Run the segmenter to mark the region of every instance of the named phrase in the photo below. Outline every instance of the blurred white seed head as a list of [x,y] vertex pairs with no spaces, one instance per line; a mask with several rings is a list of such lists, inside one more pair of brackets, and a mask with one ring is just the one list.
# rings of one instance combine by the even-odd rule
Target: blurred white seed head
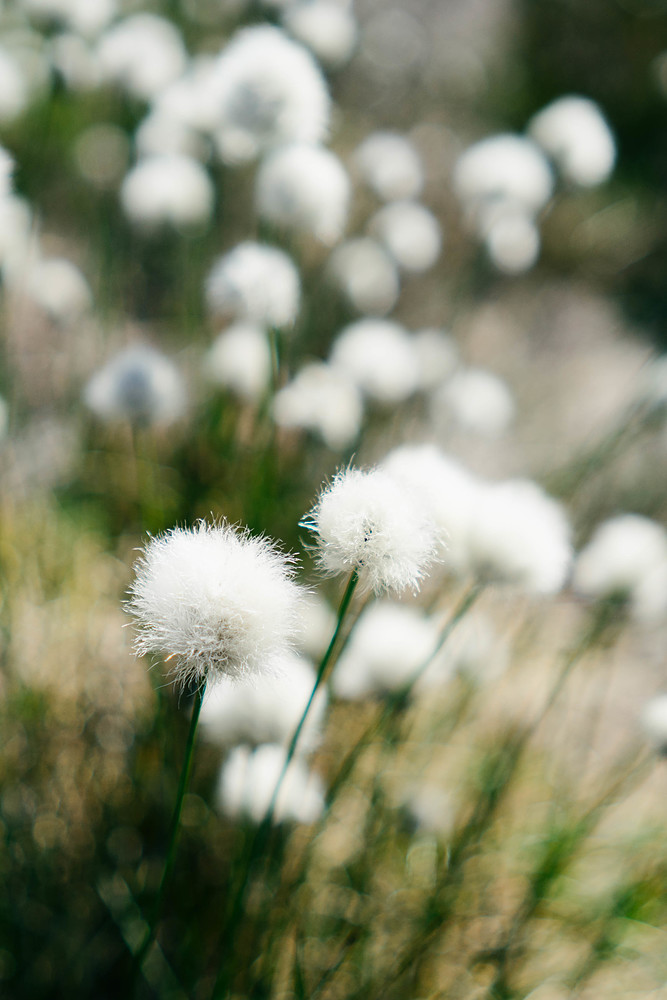
[[667,354],[663,354],[651,359],[644,367],[640,373],[638,392],[638,398],[651,413],[662,415],[667,413]]
[[310,53],[275,27],[264,25],[241,29],[223,50],[217,62],[211,84],[218,108],[217,147],[224,161],[232,163],[248,161],[270,148],[289,142],[317,143],[325,138],[328,130],[330,111],[330,100],[325,79]]
[[455,372],[437,391],[432,397],[431,406],[432,413],[437,423],[446,414],[463,430],[491,438],[500,436],[506,431],[514,420],[516,409],[514,398],[506,383],[492,372],[477,368],[466,368]]
[[553,185],[552,171],[543,153],[531,140],[518,135],[502,134],[482,140],[469,147],[457,161],[454,173],[454,189],[463,206],[474,219],[481,210],[493,203],[507,203],[530,214],[536,214],[545,206],[551,196]]
[[137,635],[134,648],[137,655],[158,652],[174,663],[170,674],[181,687],[189,683],[199,684],[225,677],[237,680],[275,673],[289,649],[298,624],[299,587],[294,581],[293,559],[281,552],[271,540],[233,527],[226,523],[210,524],[200,521],[191,529],[176,528],[150,539],[137,563],[135,577],[126,607],[136,623]]
[[18,117],[25,109],[29,100],[29,89],[20,65],[5,46],[0,46],[0,122],[9,123]]
[[509,651],[507,645],[499,636],[491,621],[483,614],[471,611],[458,624],[442,648],[422,676],[417,686],[418,692],[426,694],[448,682],[454,674],[464,675],[469,682],[480,684],[491,682],[499,677],[507,668],[509,660]]
[[85,387],[84,400],[89,409],[99,418],[106,421],[126,420],[137,425],[168,425],[181,418],[185,410],[186,398],[184,381],[177,367],[159,351],[147,345],[136,344],[121,351],[91,378]]
[[363,405],[360,392],[353,380],[343,371],[322,362],[313,362],[304,366],[290,383],[278,391],[273,401],[273,417],[279,426],[308,429],[319,435],[328,447],[338,450],[349,446],[358,436],[363,418]]
[[204,159],[206,155],[206,144],[201,135],[185,122],[163,110],[153,109],[138,125],[134,135],[134,143],[138,156],[142,158],[171,156]]
[[386,251],[374,240],[368,237],[362,237],[349,240],[337,247],[331,255],[328,266],[329,272],[352,306],[361,314],[382,316],[389,312],[397,302],[400,290],[399,274],[395,263]]
[[3,198],[11,194],[13,185],[13,179],[14,161],[12,157],[4,147],[0,146],[0,198]]
[[657,625],[667,621],[667,557],[644,575],[633,589],[631,595],[631,610],[635,619],[643,624],[650,625]]
[[350,184],[348,175],[338,157],[323,147],[304,144],[292,144],[270,153],[262,163],[257,174],[255,198],[259,216],[275,224],[311,234],[326,245],[332,245],[340,239],[346,225],[350,196]]
[[483,581],[513,584],[532,594],[541,595],[555,594],[563,587],[568,576],[572,560],[569,522],[561,506],[532,482],[525,480],[511,480],[488,485],[478,490],[468,529],[468,554],[471,570]]
[[10,281],[16,280],[25,294],[55,321],[63,323],[73,322],[80,318],[92,305],[92,296],[89,285],[78,267],[64,257],[38,257],[27,259],[24,273],[19,269]]
[[419,372],[419,389],[426,391],[435,389],[457,369],[460,360],[458,346],[452,335],[443,330],[432,328],[428,328],[416,332],[413,336],[413,344],[417,360]]
[[[315,672],[311,663],[291,651],[275,662],[276,674],[263,678],[259,684],[254,678],[237,681],[223,676],[207,687],[200,720],[204,734],[209,740],[223,746],[241,743],[256,745],[264,743],[288,744],[300,720],[315,684]],[[308,753],[319,743],[327,698],[326,690],[322,687],[318,690],[301,733],[297,749],[301,753]]]
[[339,68],[349,60],[356,44],[358,30],[356,20],[351,8],[335,0],[297,0],[286,7],[282,20],[284,26],[291,35],[310,49],[320,62],[332,69]]
[[532,268],[538,260],[541,247],[540,231],[530,214],[513,206],[502,205],[481,213],[478,225],[489,258],[494,266],[504,274],[513,275],[524,273]]
[[418,197],[422,190],[424,181],[422,163],[414,144],[406,137],[397,133],[380,131],[372,133],[359,145],[354,155],[354,162],[363,179],[379,198],[386,201],[391,201]]
[[318,661],[327,649],[336,625],[336,615],[325,599],[317,592],[309,592],[304,597],[300,613],[301,630],[297,640],[297,648],[308,656]]
[[272,246],[248,241],[240,244],[216,261],[208,275],[205,288],[208,307],[211,312],[264,326],[281,328],[291,326],[294,322],[298,313],[300,296],[300,282],[297,268],[289,256],[282,251]]
[[66,27],[79,34],[88,37],[96,35],[108,25],[117,12],[117,0],[51,0],[22,0],[22,5],[31,15],[42,18],[48,18],[62,22]]
[[403,327],[393,321],[377,319],[363,319],[348,325],[339,334],[334,342],[330,357],[331,364],[346,372],[364,394],[375,401],[386,404],[398,403],[406,399],[417,390],[419,379],[419,366],[411,337]]
[[528,130],[531,136],[553,159],[568,181],[584,187],[595,186],[607,180],[613,169],[616,157],[616,147],[613,134],[598,105],[592,100],[579,96],[566,96],[552,102],[530,120]]
[[217,64],[215,57],[208,55],[196,55],[189,63],[185,72],[159,92],[155,97],[152,107],[157,114],[178,123],[181,128],[186,128],[202,133],[214,133],[218,119],[218,108],[214,84]]
[[212,212],[214,196],[213,184],[205,168],[193,157],[173,154],[151,156],[138,162],[126,176],[121,187],[120,197],[123,210],[131,221],[139,225],[152,226],[167,223],[177,226],[188,226],[200,224],[208,220]]
[[340,698],[354,700],[394,691],[413,681],[419,669],[433,652],[437,643],[438,631],[433,621],[421,609],[389,600],[381,600],[370,605],[363,611],[335,668],[332,679],[333,693]]
[[662,525],[648,518],[634,514],[624,514],[609,519],[598,525],[590,540],[577,557],[573,578],[573,584],[576,590],[583,595],[595,598],[618,596],[634,599],[635,591],[651,573],[667,561],[667,533]]
[[[226,815],[234,819],[245,818],[259,824],[268,812],[272,798],[286,760],[286,750],[280,745],[266,744],[253,750],[243,746],[234,749],[225,762],[220,773],[217,794],[218,807]],[[309,770],[300,758],[294,758],[289,766],[277,797],[272,819],[277,823],[288,821],[311,824],[319,818],[324,808],[324,790],[320,777]]]
[[184,72],[187,62],[187,55],[179,30],[170,20],[151,13],[139,13],[125,18],[112,26],[101,36],[96,49],[96,60],[105,81],[118,84],[134,97],[144,100],[149,100],[156,96],[160,91]]
[[302,523],[315,534],[318,565],[326,573],[332,575],[357,571],[361,588],[379,593],[386,591],[400,592],[406,589],[416,591],[432,563],[441,557],[441,536],[420,499],[383,469],[365,471],[349,468],[338,472],[331,483],[324,487],[316,503]]
[[441,230],[437,219],[426,207],[416,202],[408,201],[395,201],[381,208],[369,222],[369,232],[385,246],[400,268],[408,272],[419,273],[426,271],[434,265],[440,255],[442,244]]
[[102,81],[102,76],[93,47],[86,39],[72,32],[64,32],[52,37],[50,45],[50,56],[52,64],[70,90],[86,92],[96,88]]
[[220,334],[205,357],[205,371],[210,380],[229,389],[240,397],[249,401],[256,401],[264,395],[269,385],[271,373],[271,356],[267,332],[260,327],[249,323],[237,323],[228,328]]
[[641,726],[647,739],[656,751],[661,754],[667,754],[667,694],[660,694],[649,700],[645,705],[641,714]]

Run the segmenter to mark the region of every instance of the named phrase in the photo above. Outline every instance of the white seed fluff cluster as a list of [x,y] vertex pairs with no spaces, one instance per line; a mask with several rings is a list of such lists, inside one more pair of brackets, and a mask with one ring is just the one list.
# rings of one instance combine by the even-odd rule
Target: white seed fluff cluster
[[308,47],[323,64],[330,68],[337,68],[345,64],[351,56],[357,40],[357,23],[351,8],[335,0],[300,0],[288,6],[283,15],[283,25],[294,37]]
[[300,298],[300,282],[298,270],[289,256],[281,250],[268,245],[248,241],[238,245],[215,262],[206,280],[205,293],[210,312],[269,327],[283,328],[293,324],[298,313]]
[[322,362],[313,362],[302,367],[293,380],[276,393],[273,403],[273,417],[278,426],[308,429],[318,434],[329,448],[338,450],[350,445],[359,434],[363,417],[363,404],[361,394],[354,382],[345,372]]
[[554,101],[533,117],[529,123],[528,130],[531,136],[553,159],[569,182],[585,187],[591,187],[606,181],[612,172],[616,157],[616,148],[613,134],[598,105],[592,100],[579,96],[565,96]]
[[401,269],[411,273],[422,273],[433,266],[440,255],[442,244],[441,228],[437,219],[426,207],[416,202],[404,200],[392,202],[379,210],[369,222],[369,232],[383,244]]
[[[224,814],[233,818],[246,817],[256,823],[262,822],[267,813],[286,760],[286,750],[280,745],[264,744],[253,751],[244,746],[238,747],[231,752],[221,771],[217,792],[218,806]],[[276,823],[290,821],[307,824],[315,822],[320,816],[324,808],[324,789],[319,775],[309,771],[301,759],[296,758],[291,761],[280,788],[272,818]]]
[[310,53],[275,27],[263,25],[246,28],[237,33],[219,57],[211,83],[218,107],[219,123],[216,135],[217,146],[223,159],[231,163],[247,161],[278,145],[291,142],[317,143],[325,138],[328,130],[330,111],[330,100],[325,79]]
[[516,407],[512,393],[506,383],[492,372],[478,368],[466,368],[454,373],[432,397],[431,411],[436,421],[445,413],[463,430],[489,437],[498,437],[508,429],[515,417]]
[[261,164],[256,181],[256,203],[259,216],[280,226],[311,234],[326,245],[334,245],[340,238],[346,225],[350,196],[350,180],[339,158],[324,147],[304,144],[292,144],[269,154]]
[[179,31],[170,20],[151,13],[139,13],[128,17],[111,26],[100,39],[96,51],[96,62],[105,81],[119,84],[135,97],[148,101],[184,72],[187,62],[187,54]]
[[551,195],[553,187],[553,174],[543,153],[531,140],[518,135],[503,134],[481,140],[470,147],[463,153],[457,162],[454,175],[454,185],[456,193],[466,208],[479,209],[490,203],[506,202],[521,207],[531,214],[538,212],[545,206]]
[[381,131],[373,133],[366,138],[357,149],[354,156],[354,162],[363,179],[379,198],[386,201],[415,198],[421,193],[424,181],[423,170],[419,154],[411,141],[398,133]]
[[392,257],[374,240],[369,237],[361,237],[348,240],[334,250],[328,264],[328,270],[334,282],[338,285],[349,302],[358,312],[368,315],[382,316],[389,312],[397,302],[400,290],[400,281],[398,269]]
[[92,306],[92,295],[89,285],[79,268],[65,257],[43,257],[38,254],[35,258],[27,260],[24,273],[18,276],[19,284],[26,295],[55,321],[62,323],[74,322]]
[[151,226],[168,223],[178,226],[196,225],[207,221],[211,215],[214,199],[214,188],[208,173],[199,161],[190,156],[172,153],[149,156],[139,161],[126,176],[121,187],[120,198],[124,212],[132,222],[142,225]]
[[[288,744],[301,718],[314,687],[315,672],[311,663],[290,651],[276,663],[277,675],[263,678],[260,685],[253,679],[237,681],[223,677],[207,687],[200,720],[204,735],[211,741],[223,746],[245,743],[255,745],[266,743]],[[316,695],[299,738],[297,749],[301,754],[312,750],[320,740],[322,722],[327,700],[326,690],[322,687]]]
[[390,404],[402,402],[416,391],[419,380],[419,365],[410,335],[400,324],[389,320],[375,319],[363,319],[346,326],[337,336],[331,351],[330,362],[345,372],[365,395],[379,403]]
[[171,675],[182,686],[188,683],[199,684],[225,677],[238,680],[275,672],[289,647],[297,625],[299,589],[294,580],[293,561],[265,537],[256,537],[225,523],[211,524],[201,521],[190,529],[175,528],[150,540],[136,566],[136,574],[127,608],[137,624],[136,655],[157,652],[177,661]]
[[258,326],[247,323],[238,323],[232,325],[220,334],[208,352],[205,359],[205,371],[210,380],[229,389],[240,397],[249,401],[256,401],[262,397],[269,386],[271,371],[271,359],[268,338],[265,330]]
[[388,473],[382,469],[358,470],[350,468],[338,472],[331,484],[323,489],[315,505],[302,523],[314,533],[317,543],[317,557],[320,568],[329,575],[357,571],[362,589],[376,592],[412,590],[416,592],[430,565],[441,557],[441,536],[420,499]]
[[114,357],[88,381],[84,391],[84,400],[89,409],[99,418],[106,421],[127,420],[136,425],[168,425],[179,419],[184,413],[186,402],[186,393],[183,378],[176,366],[159,351],[147,345],[137,344],[123,350]]

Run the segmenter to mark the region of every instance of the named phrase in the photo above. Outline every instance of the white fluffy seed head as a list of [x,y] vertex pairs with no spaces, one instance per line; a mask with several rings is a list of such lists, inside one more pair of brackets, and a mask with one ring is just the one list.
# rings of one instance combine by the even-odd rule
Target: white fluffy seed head
[[379,319],[364,319],[348,325],[340,332],[333,345],[330,357],[331,364],[347,373],[362,392],[375,401],[386,404],[398,403],[406,399],[416,391],[419,381],[419,366],[416,353],[410,336],[402,326],[392,321]]
[[641,726],[648,740],[658,753],[667,754],[667,694],[660,694],[649,700],[644,707],[641,716]]
[[383,207],[374,215],[369,224],[369,232],[385,246],[400,268],[410,273],[421,273],[432,267],[440,255],[442,244],[441,228],[435,216],[424,206],[416,202],[404,200],[393,202]]
[[[273,744],[265,744],[253,750],[243,746],[234,749],[225,762],[220,774],[217,792],[218,807],[226,815],[236,819],[243,816],[258,824],[267,814],[276,787],[286,761],[285,747]],[[290,821],[307,824],[315,822],[320,816],[324,808],[324,789],[319,775],[309,771],[301,759],[295,758],[291,762],[282,782],[273,813],[273,822]]]
[[100,39],[96,51],[96,62],[105,80],[119,84],[135,97],[148,101],[184,72],[187,62],[187,54],[179,31],[172,22],[155,14],[140,13],[128,17],[111,26]]
[[249,401],[256,401],[264,395],[269,385],[271,372],[271,358],[267,333],[261,327],[247,323],[238,323],[231,326],[220,334],[205,357],[205,371],[210,380],[229,389],[240,397]]
[[478,490],[468,529],[468,557],[472,571],[482,580],[515,584],[533,595],[556,594],[566,582],[572,559],[569,523],[561,506],[546,494],[535,484],[526,480],[511,480],[482,487]]
[[314,362],[304,366],[290,383],[278,391],[273,401],[273,414],[276,424],[285,427],[297,427],[310,430],[319,435],[328,447],[338,450],[350,445],[358,436],[363,418],[363,404],[360,391],[346,373],[322,362]]
[[458,346],[453,336],[444,330],[432,328],[426,328],[415,333],[413,337],[413,343],[417,359],[419,371],[419,389],[426,391],[435,389],[457,369],[460,361]]
[[152,226],[167,222],[177,226],[196,225],[207,221],[211,214],[214,198],[213,184],[206,170],[199,161],[189,156],[173,154],[148,156],[135,165],[124,179],[120,193],[122,208],[133,223]]
[[138,562],[127,608],[138,628],[134,649],[138,656],[155,651],[176,662],[170,673],[180,686],[226,677],[238,680],[274,673],[289,649],[298,621],[299,586],[294,582],[293,559],[280,551],[268,538],[252,536],[223,522],[212,525],[200,520],[192,529],[176,528],[149,540]]
[[309,48],[324,65],[333,69],[344,65],[352,55],[357,39],[357,23],[351,8],[335,0],[300,0],[289,5],[283,15],[283,24],[290,34]]
[[89,409],[99,418],[106,421],[127,420],[134,425],[169,425],[183,416],[186,405],[186,392],[183,377],[174,363],[157,350],[147,345],[137,344],[124,349],[113,358],[88,381],[84,393],[84,400]]
[[278,248],[250,241],[240,244],[216,261],[208,275],[205,290],[210,312],[267,327],[285,328],[292,325],[298,313],[300,298],[300,283],[298,270],[289,256]]
[[586,596],[598,598],[609,596],[633,597],[635,591],[649,575],[667,560],[667,533],[662,525],[648,518],[634,514],[625,514],[608,519],[597,527],[591,539],[578,555],[573,576],[573,583],[576,590]]
[[467,368],[454,373],[433,396],[431,403],[432,412],[436,420],[443,411],[463,430],[491,438],[500,436],[508,429],[515,417],[516,407],[513,396],[506,383],[492,372],[477,368]]
[[330,113],[330,100],[325,79],[310,53],[275,27],[263,25],[246,28],[237,33],[219,57],[211,84],[218,106],[218,126],[216,137],[219,152],[225,161],[233,163],[251,160],[261,153],[278,145],[291,142],[318,143],[327,135]]
[[54,320],[63,323],[76,321],[92,306],[92,295],[85,277],[76,265],[64,257],[45,257],[37,256],[35,260],[30,260],[24,273],[18,275],[23,291]]
[[277,225],[311,234],[326,245],[332,245],[340,239],[346,224],[350,197],[350,184],[348,175],[338,157],[323,147],[304,144],[293,144],[279,149],[268,155],[261,165],[257,174],[255,198],[259,215]]
[[[276,675],[263,678],[261,684],[252,679],[237,681],[223,677],[207,687],[200,720],[204,734],[211,741],[223,746],[245,743],[256,745],[264,743],[288,744],[302,716],[315,684],[315,672],[312,663],[290,651],[276,662]],[[327,700],[326,691],[322,686],[316,695],[301,733],[297,748],[300,753],[310,752],[318,743]]]
[[524,273],[532,268],[539,258],[541,246],[540,232],[531,214],[512,205],[500,205],[479,213],[478,228],[483,238],[488,255],[494,266],[504,274],[513,275]]
[[605,181],[611,175],[616,157],[616,147],[613,134],[598,105],[592,100],[579,96],[566,96],[552,102],[530,120],[528,130],[531,136],[554,160],[568,181],[584,187],[592,187]]
[[401,592],[406,589],[418,590],[420,582],[433,562],[442,557],[442,537],[420,499],[385,471],[380,469],[366,471],[349,468],[338,472],[333,481],[323,489],[315,505],[302,523],[314,533],[317,544],[317,557],[320,568],[329,575],[357,572],[362,589],[381,593],[385,591]]
[[374,240],[369,237],[362,237],[349,240],[337,247],[331,255],[328,265],[329,272],[352,306],[361,314],[382,316],[389,312],[396,303],[400,290],[400,281],[397,267],[392,257]]
[[421,192],[424,181],[422,164],[418,152],[411,141],[398,133],[381,131],[373,133],[366,138],[357,149],[354,156],[355,165],[368,185],[381,200],[391,201],[418,197]]
[[553,187],[553,175],[544,154],[532,141],[519,135],[503,134],[484,139],[469,147],[457,161],[454,174],[454,185],[456,193],[467,210],[474,212],[488,203],[503,202],[519,207],[530,213],[537,213],[545,206],[551,195]]

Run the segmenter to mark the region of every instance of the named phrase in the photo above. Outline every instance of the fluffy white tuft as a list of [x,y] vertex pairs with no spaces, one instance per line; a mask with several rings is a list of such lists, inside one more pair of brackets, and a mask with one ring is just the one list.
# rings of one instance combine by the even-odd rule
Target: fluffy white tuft
[[358,436],[363,418],[363,402],[358,388],[346,373],[322,362],[313,362],[304,366],[290,383],[277,392],[273,402],[273,414],[276,424],[285,427],[298,427],[310,430],[319,435],[328,447],[337,450],[350,445]]
[[147,345],[135,344],[121,351],[91,378],[84,391],[84,401],[91,411],[101,419],[110,421],[127,420],[136,425],[170,424],[182,417],[186,403],[186,394],[183,378],[175,364],[157,350]]
[[282,552],[267,537],[255,536],[224,523],[212,524],[200,521],[191,529],[176,528],[149,540],[138,562],[126,609],[134,617],[138,631],[134,647],[137,656],[154,651],[176,660],[171,676],[182,686],[227,677],[237,680],[274,672],[287,652],[297,626],[299,587],[294,581],[293,559]]
[[381,131],[373,133],[362,142],[355,152],[355,163],[364,180],[377,196],[386,201],[415,198],[420,194],[424,183],[423,170],[419,154],[410,140],[398,133]]
[[368,397],[381,403],[390,404],[403,401],[415,392],[419,383],[419,366],[415,349],[411,337],[401,325],[393,321],[378,319],[362,319],[347,326],[340,332],[333,345],[330,357],[331,364],[345,372]]
[[616,157],[616,147],[613,134],[598,105],[592,100],[579,96],[566,96],[553,101],[532,118],[528,127],[531,136],[551,156],[566,178],[572,183],[585,187],[591,187],[606,181],[612,172]]
[[[257,823],[261,822],[267,814],[274,792],[286,761],[286,751],[281,745],[264,744],[253,751],[243,745],[232,751],[222,768],[219,779],[217,794],[218,806],[224,814],[234,818],[246,817]],[[282,782],[273,814],[274,822],[293,821],[306,824],[316,822],[324,808],[324,791],[320,777],[309,770],[299,758],[295,758],[291,762]]]
[[357,22],[350,8],[334,0],[300,0],[289,5],[283,16],[283,24],[292,35],[309,48],[324,65],[331,68],[337,68],[345,64],[351,56],[357,40]]
[[454,176],[455,191],[467,209],[474,212],[491,203],[508,203],[531,213],[537,213],[545,206],[551,195],[553,187],[553,175],[544,154],[529,138],[511,134],[502,134],[479,141],[467,149],[457,161]]
[[382,316],[389,312],[396,303],[400,290],[400,281],[397,267],[392,257],[374,240],[369,237],[361,237],[348,240],[334,250],[328,264],[329,272],[352,306],[361,314]]
[[105,80],[120,84],[131,94],[139,99],[150,100],[184,72],[187,62],[187,55],[180,32],[170,20],[151,13],[139,13],[121,20],[108,29],[100,39],[96,52],[96,62]]
[[410,273],[420,273],[426,271],[436,263],[442,249],[442,236],[440,226],[434,215],[424,206],[416,202],[408,201],[396,201],[383,207],[374,215],[369,224],[369,231],[385,246],[400,268]]
[[300,283],[298,270],[289,256],[281,250],[268,245],[248,241],[240,244],[216,261],[206,280],[206,299],[211,312],[262,325],[282,328],[293,324],[298,313],[300,298]]
[[667,533],[662,525],[648,518],[634,514],[623,514],[607,520],[598,526],[589,542],[580,552],[576,562],[573,583],[576,590],[586,596],[598,598],[609,596],[621,596],[634,600],[637,589],[645,585],[645,581],[667,561]]
[[431,403],[431,411],[436,420],[442,411],[449,415],[463,430],[489,437],[498,437],[508,429],[514,419],[516,408],[513,395],[505,382],[492,372],[479,368],[467,368],[454,373],[433,396]]
[[167,222],[177,226],[195,225],[207,221],[212,213],[214,197],[213,184],[205,168],[193,157],[175,154],[150,156],[138,162],[125,177],[120,192],[121,204],[127,216],[135,223],[146,225],[155,225]]
[[248,323],[237,323],[228,328],[220,334],[206,355],[205,364],[205,372],[212,381],[229,389],[246,400],[255,401],[261,398],[268,388],[271,372],[271,361],[269,344],[266,331],[259,327]]

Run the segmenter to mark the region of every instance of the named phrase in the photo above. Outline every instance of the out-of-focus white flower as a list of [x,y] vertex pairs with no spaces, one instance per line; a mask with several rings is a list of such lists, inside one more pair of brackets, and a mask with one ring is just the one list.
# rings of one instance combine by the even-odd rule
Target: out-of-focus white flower
[[586,596],[597,598],[617,596],[633,599],[637,587],[655,570],[667,561],[667,533],[662,525],[648,518],[634,514],[624,514],[609,519],[598,525],[591,539],[578,555],[573,576],[573,585],[578,592]]
[[134,136],[134,144],[139,157],[174,156],[203,159],[206,153],[206,146],[204,138],[191,127],[177,118],[163,111],[154,109],[139,123]]
[[187,61],[187,54],[179,31],[171,21],[151,13],[139,13],[128,17],[110,27],[100,39],[97,48],[97,60],[104,80],[122,85],[132,96],[148,101],[184,72]]
[[285,27],[293,36],[309,48],[324,65],[331,68],[337,68],[343,65],[350,59],[357,40],[357,23],[351,8],[335,0],[300,0],[287,6],[282,20]]
[[89,91],[101,84],[102,76],[93,49],[89,42],[78,34],[67,32],[63,32],[51,38],[50,53],[53,66],[58,72],[69,89],[77,91]]
[[419,368],[411,337],[403,327],[392,321],[376,319],[364,319],[348,325],[340,332],[333,345],[330,357],[331,363],[346,372],[364,394],[377,401],[388,404],[400,402],[408,398],[417,389],[419,378]]
[[97,417],[107,421],[127,420],[135,424],[160,424],[167,425],[179,419],[184,414],[186,399],[185,388],[182,376],[176,366],[160,352],[147,345],[136,344],[121,351],[91,378],[85,389],[84,402]]
[[339,698],[356,699],[395,691],[414,680],[420,668],[434,651],[439,633],[433,621],[418,608],[383,599],[372,604],[365,609],[355,627],[348,643],[337,663],[332,678],[333,693]]
[[31,246],[35,241],[32,213],[28,204],[24,199],[11,195],[0,196],[0,265],[3,269],[4,280],[10,285],[13,281],[19,281],[26,262],[32,258]]
[[96,35],[106,27],[115,15],[117,10],[117,4],[116,0],[51,0],[23,0],[23,5],[31,15],[57,20],[62,22],[71,30],[87,37]]
[[255,401],[261,398],[267,390],[271,374],[271,356],[267,333],[260,327],[247,323],[236,323],[220,334],[206,356],[205,369],[208,376],[212,381],[229,389],[246,400]]
[[561,506],[534,483],[526,480],[510,480],[485,486],[477,491],[468,529],[468,555],[471,569],[481,581],[513,583],[532,594],[545,595],[557,593],[566,582],[573,556],[570,538],[570,525]]
[[[242,743],[254,745],[265,743],[288,744],[302,716],[315,685],[315,671],[309,662],[291,652],[275,663],[276,675],[263,678],[259,684],[254,678],[239,681],[223,677],[207,687],[200,720],[205,735],[212,741],[224,746]],[[327,698],[325,687],[319,687],[299,738],[298,751],[304,753],[313,749],[319,742]]]
[[14,163],[14,160],[4,147],[0,146],[0,198],[4,198],[10,194],[12,190]]
[[503,207],[499,210],[493,210],[483,213],[479,223],[479,228],[490,260],[499,271],[510,275],[521,274],[531,269],[539,258],[541,242],[539,229],[530,215],[521,209]]
[[614,136],[598,105],[592,100],[579,96],[566,96],[552,102],[530,120],[528,130],[531,136],[554,160],[568,181],[586,187],[598,185],[608,179],[614,167],[616,152]]
[[163,223],[170,223],[176,226],[196,225],[209,219],[212,210],[214,195],[213,185],[205,168],[196,160],[190,157],[177,155],[150,156],[136,164],[124,179],[120,193],[121,204],[127,216],[136,224],[153,226]]
[[379,593],[386,591],[400,592],[408,588],[416,591],[431,564],[441,557],[441,535],[419,498],[383,469],[364,471],[349,468],[338,472],[333,481],[323,489],[315,505],[302,523],[314,533],[317,543],[317,559],[321,570],[332,575],[357,571],[361,588]]
[[553,185],[553,175],[545,156],[531,140],[518,135],[502,134],[479,141],[467,149],[458,159],[454,174],[454,188],[465,208],[474,214],[490,203],[508,203],[530,214],[538,213],[546,204],[551,196]]
[[383,316],[392,309],[398,298],[400,290],[400,282],[397,268],[393,260],[377,242],[370,238],[361,237],[349,240],[335,249],[330,258],[328,266],[329,272],[342,290],[349,302],[358,312],[369,315]]
[[336,616],[331,607],[319,593],[313,592],[305,595],[300,612],[301,631],[297,639],[297,647],[308,656],[319,660],[327,649],[333,635],[336,624]]
[[150,539],[136,565],[136,574],[126,607],[135,620],[137,635],[134,646],[137,656],[156,651],[177,662],[170,672],[179,684],[214,682],[223,676],[237,680],[274,673],[289,650],[298,622],[299,586],[295,583],[293,561],[264,536],[253,536],[226,523],[210,524],[200,521],[191,529],[176,528]]
[[641,726],[648,740],[658,753],[663,754],[667,753],[667,694],[660,694],[651,699],[645,704],[641,716]]
[[310,233],[326,245],[332,245],[340,239],[346,224],[350,197],[350,184],[348,175],[338,157],[323,147],[304,144],[294,144],[281,148],[268,155],[261,165],[256,178],[256,205],[260,216],[278,225]]
[[219,152],[225,161],[232,163],[250,160],[269,148],[291,142],[317,143],[327,135],[330,112],[330,100],[325,79],[310,53],[275,27],[264,25],[242,29],[235,35],[219,57],[211,84],[217,101],[219,114],[216,140]]
[[24,293],[54,320],[65,323],[77,320],[92,305],[92,296],[88,283],[79,269],[70,261],[62,257],[37,257],[26,262],[25,272],[18,269],[10,281],[16,279],[17,283]]
[[457,344],[453,337],[444,330],[428,328],[416,332],[412,338],[419,369],[419,388],[424,391],[435,389],[457,369],[459,362],[459,353]]
[[514,419],[516,409],[514,399],[506,383],[492,372],[476,368],[467,368],[454,373],[450,379],[444,383],[432,398],[432,411],[436,419],[443,410],[464,430],[490,437],[498,437],[506,431]]
[[470,520],[481,484],[463,465],[442,452],[435,445],[401,445],[387,455],[382,464],[390,474],[403,483],[421,498],[445,540],[447,549],[446,556],[447,567],[458,573],[467,572],[469,568],[468,553],[468,536]]
[[509,659],[509,651],[506,643],[501,641],[494,627],[484,615],[473,612],[467,614],[447,639],[442,649],[421,677],[416,687],[418,692],[427,694],[445,683],[455,674],[462,674],[471,682],[478,684],[492,681],[500,676],[506,669]]
[[0,122],[6,123],[12,121],[20,115],[27,105],[29,98],[28,87],[20,66],[9,51],[4,46],[0,46]]
[[427,270],[435,264],[441,252],[442,240],[440,225],[432,212],[418,202],[404,201],[394,201],[381,209],[374,215],[369,224],[369,231],[385,246],[396,262],[405,271],[419,273]]
[[[218,806],[224,814],[233,818],[246,817],[259,824],[266,815],[286,760],[286,751],[281,745],[264,744],[253,751],[246,747],[237,747],[230,754],[221,771],[217,792]],[[320,776],[308,771],[306,766],[298,757],[291,761],[277,796],[273,819],[277,823],[288,821],[310,824],[319,819],[324,807],[324,792]]]
[[185,73],[173,81],[156,95],[152,106],[155,113],[180,124],[181,128],[185,127],[204,133],[214,133],[218,119],[218,110],[214,82],[216,70],[216,58],[208,55],[198,55],[191,60]]
[[320,435],[328,447],[337,450],[349,445],[358,437],[363,417],[363,405],[360,392],[355,384],[346,373],[322,362],[313,362],[304,366],[290,383],[277,392],[273,405],[273,415],[277,424],[284,427],[298,427],[311,430]]
[[422,164],[418,153],[412,142],[404,136],[397,133],[380,131],[370,134],[358,147],[354,156],[355,163],[364,180],[377,196],[386,201],[416,198],[421,192],[424,181]]
[[298,313],[300,297],[300,282],[297,268],[289,256],[277,248],[267,245],[248,241],[240,244],[216,261],[206,280],[206,299],[211,312],[244,320],[264,326],[281,328],[293,325]]

